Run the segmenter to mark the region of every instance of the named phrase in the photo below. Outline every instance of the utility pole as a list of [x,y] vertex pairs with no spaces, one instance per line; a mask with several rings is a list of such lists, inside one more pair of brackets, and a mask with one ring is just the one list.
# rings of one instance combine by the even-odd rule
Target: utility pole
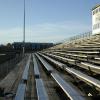
[[24,1],[24,17],[23,30],[23,56],[25,53],[25,0]]

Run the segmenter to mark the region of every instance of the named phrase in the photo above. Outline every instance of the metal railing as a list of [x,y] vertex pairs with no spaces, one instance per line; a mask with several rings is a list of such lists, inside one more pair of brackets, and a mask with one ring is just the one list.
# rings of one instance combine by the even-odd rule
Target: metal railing
[[85,32],[85,33],[73,36],[68,38],[56,43],[56,44],[60,44],[64,43],[68,42],[67,43],[75,41],[80,39],[89,38],[92,36],[92,32],[90,30],[89,32]]
[[7,61],[2,64],[0,64],[0,80],[4,78],[14,67],[15,69],[15,65],[22,59],[22,55],[16,55],[16,57]]

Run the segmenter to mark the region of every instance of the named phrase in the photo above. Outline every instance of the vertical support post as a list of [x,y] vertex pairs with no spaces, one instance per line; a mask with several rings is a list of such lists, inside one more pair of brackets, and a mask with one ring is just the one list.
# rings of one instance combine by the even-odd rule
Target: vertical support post
[[23,56],[25,53],[25,0],[24,1],[24,18],[23,31]]

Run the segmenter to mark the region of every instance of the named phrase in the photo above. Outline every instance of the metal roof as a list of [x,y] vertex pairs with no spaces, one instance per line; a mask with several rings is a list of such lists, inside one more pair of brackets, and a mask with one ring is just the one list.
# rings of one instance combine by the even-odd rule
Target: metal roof
[[100,4],[98,4],[91,9],[93,10],[97,8],[100,7]]

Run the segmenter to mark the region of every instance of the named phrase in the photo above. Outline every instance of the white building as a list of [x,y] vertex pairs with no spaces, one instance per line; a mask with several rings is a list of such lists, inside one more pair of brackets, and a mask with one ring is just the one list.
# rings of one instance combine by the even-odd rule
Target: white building
[[96,5],[92,10],[92,32],[93,36],[95,34],[100,34],[100,5]]

